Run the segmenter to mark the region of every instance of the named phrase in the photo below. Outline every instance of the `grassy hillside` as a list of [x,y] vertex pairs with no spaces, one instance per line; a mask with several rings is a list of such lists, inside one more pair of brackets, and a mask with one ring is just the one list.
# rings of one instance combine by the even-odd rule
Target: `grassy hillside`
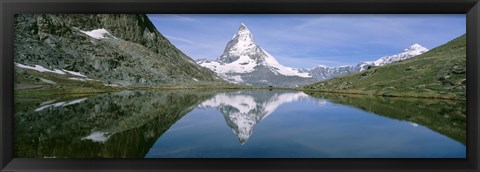
[[37,95],[46,96],[56,94],[78,94],[95,93],[115,91],[120,89],[120,87],[111,87],[104,85],[104,83],[94,79],[81,81],[79,80],[73,80],[70,78],[83,78],[70,75],[66,74],[62,75],[46,72],[40,72],[33,70],[26,69],[15,67],[15,80],[14,78],[15,96],[18,97],[33,96]]
[[422,97],[452,99],[465,100],[466,88],[466,36],[463,35],[445,44],[431,50],[423,54],[406,60],[393,63],[380,67],[376,67],[357,73],[343,76],[320,82],[302,87],[307,91],[313,91],[334,92],[364,94],[390,96],[415,97]]

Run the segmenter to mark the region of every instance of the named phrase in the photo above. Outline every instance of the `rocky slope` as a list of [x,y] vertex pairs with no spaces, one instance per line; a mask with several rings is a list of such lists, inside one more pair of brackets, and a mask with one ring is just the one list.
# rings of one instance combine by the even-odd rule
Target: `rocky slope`
[[428,97],[465,100],[466,90],[466,36],[463,35],[445,44],[435,48],[425,53],[412,58],[378,67],[368,69],[358,73],[343,76],[324,81],[303,87],[309,90],[320,91],[339,92],[395,96]]
[[316,81],[320,81],[332,78],[338,76],[344,75],[356,72],[359,71],[352,66],[348,66],[333,67],[329,67],[321,65],[317,65],[319,66],[309,69],[303,69],[303,71],[310,73],[310,74]]
[[192,85],[208,83],[224,83],[214,73],[198,65],[168,41],[154,26],[146,15],[138,14],[72,14],[60,15],[38,14],[22,14],[15,17],[15,49],[16,75],[25,79],[41,79],[32,77],[28,72],[41,72],[65,78],[78,78],[71,81],[78,82],[87,78],[107,85],[130,86]]

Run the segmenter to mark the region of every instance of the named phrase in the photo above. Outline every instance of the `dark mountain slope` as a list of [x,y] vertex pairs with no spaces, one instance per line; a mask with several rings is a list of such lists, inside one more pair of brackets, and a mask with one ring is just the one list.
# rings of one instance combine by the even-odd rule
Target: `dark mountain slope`
[[[146,15],[138,14],[75,14],[57,15],[37,14],[33,15],[25,14],[15,16],[15,63],[31,66],[39,65],[50,70],[58,69],[79,72],[89,78],[107,84],[113,84],[127,86],[151,86],[174,85],[195,85],[211,83],[225,83],[212,72],[198,65],[168,41],[153,25]],[[24,69],[16,68],[16,72],[25,74]]]

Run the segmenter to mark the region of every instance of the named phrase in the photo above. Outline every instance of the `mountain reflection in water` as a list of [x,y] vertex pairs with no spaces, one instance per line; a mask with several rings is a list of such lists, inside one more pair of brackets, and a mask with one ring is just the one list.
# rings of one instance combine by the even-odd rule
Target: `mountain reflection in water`
[[312,157],[366,157],[399,157],[464,158],[466,153],[465,142],[466,107],[464,102],[441,101],[437,100],[388,98],[365,96],[352,96],[332,94],[307,94],[295,91],[267,90],[249,90],[220,92],[175,90],[177,91],[127,91],[87,96],[44,98],[15,98],[15,157],[129,158],[157,158],[172,157],[176,158],[243,157],[267,158]]
[[241,92],[225,93],[219,93],[212,98],[200,104],[198,108],[214,108],[222,113],[228,125],[237,136],[241,144],[244,144],[249,138],[253,131],[254,125],[264,119],[271,114],[281,105],[285,103],[298,101],[302,99],[308,99],[308,95],[302,92],[288,92],[266,91],[239,91]]

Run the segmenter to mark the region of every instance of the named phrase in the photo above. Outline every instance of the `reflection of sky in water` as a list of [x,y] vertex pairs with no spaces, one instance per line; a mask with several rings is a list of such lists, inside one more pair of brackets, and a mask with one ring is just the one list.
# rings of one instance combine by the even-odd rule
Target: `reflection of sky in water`
[[437,158],[450,157],[465,157],[465,102],[423,99],[390,98],[366,96],[350,96],[334,94],[314,94],[315,98],[301,92],[292,91],[244,90],[243,91],[219,93],[209,92],[171,91],[127,91],[80,97],[56,97],[49,100],[43,99],[36,101],[16,99],[16,149],[16,157],[76,157],[80,158],[99,157],[126,157],[130,158],[153,157],[433,157]]
[[195,109],[178,121],[166,132],[159,138],[147,154],[146,158],[165,157],[305,157],[404,157],[465,158],[466,149],[463,144],[420,125],[416,126],[409,122],[388,118],[350,107],[312,98],[301,92],[281,92],[255,91],[253,92],[231,93],[219,94],[201,104]]

